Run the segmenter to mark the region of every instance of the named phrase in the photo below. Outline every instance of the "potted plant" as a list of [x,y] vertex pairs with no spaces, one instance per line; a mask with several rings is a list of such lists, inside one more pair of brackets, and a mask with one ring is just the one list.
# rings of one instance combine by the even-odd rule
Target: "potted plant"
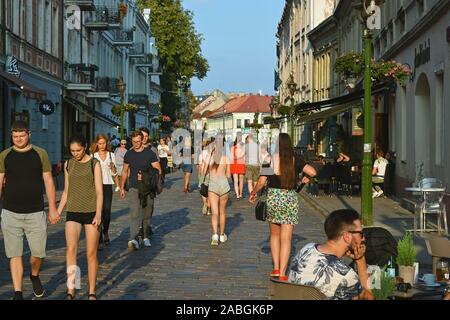
[[397,246],[397,257],[396,261],[399,268],[399,276],[403,279],[405,283],[409,283],[413,286],[414,280],[414,264],[416,261],[416,257],[417,253],[414,246],[413,237],[411,232],[406,232],[402,239],[399,240]]
[[349,86],[356,84],[356,79],[362,75],[364,64],[363,57],[361,53],[350,52],[350,53],[344,55],[336,59],[334,66],[335,72],[341,75],[343,79],[347,82]]
[[404,86],[412,72],[408,67],[399,63],[394,60],[385,61],[383,60],[372,63],[372,78],[379,82],[398,82],[402,86]]
[[394,292],[396,289],[396,281],[394,277],[388,277],[385,271],[386,270],[386,266],[380,273],[380,287],[378,288],[372,289],[372,292],[376,300],[386,300],[390,299],[394,296]]

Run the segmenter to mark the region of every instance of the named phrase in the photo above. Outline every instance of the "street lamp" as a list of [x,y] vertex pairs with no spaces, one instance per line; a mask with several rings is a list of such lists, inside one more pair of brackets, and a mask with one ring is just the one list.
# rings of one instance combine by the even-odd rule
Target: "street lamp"
[[295,107],[295,103],[294,96],[299,90],[298,86],[297,85],[294,80],[294,76],[292,72],[291,73],[286,84],[287,87],[290,94],[290,110],[289,114],[290,120],[290,133],[293,147],[295,145],[294,136],[294,127]]
[[119,92],[120,96],[120,139],[122,140],[124,137],[124,114],[125,110],[124,101],[124,93],[126,88],[126,84],[124,82],[122,77],[120,77],[117,86],[117,88]]
[[370,67],[372,56],[372,37],[371,30],[381,28],[380,24],[381,18],[379,5],[383,4],[385,0],[371,0],[369,5],[369,0],[363,0],[355,6],[359,13],[359,18],[364,25],[364,34],[363,32],[364,45],[364,126],[362,175],[361,206],[362,223],[367,226],[373,225],[373,212],[372,189],[372,114],[372,90],[371,67]]
[[274,111],[276,111],[279,105],[279,100],[278,96],[274,96],[271,101],[269,105],[269,107],[271,111],[271,116],[274,116]]

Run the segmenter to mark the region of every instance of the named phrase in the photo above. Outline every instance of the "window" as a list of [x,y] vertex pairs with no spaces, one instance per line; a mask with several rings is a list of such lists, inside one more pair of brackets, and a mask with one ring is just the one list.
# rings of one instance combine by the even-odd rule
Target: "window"
[[397,24],[398,22],[398,29],[401,36],[405,31],[406,27],[406,14],[403,8],[399,14]]
[[436,149],[435,158],[435,162],[437,166],[441,166],[443,161],[443,152],[444,148],[443,139],[445,133],[443,132],[444,127],[443,123],[444,95],[444,80],[443,75],[438,75],[436,83],[436,110],[435,115],[436,119],[435,138],[435,144],[436,142],[435,151]]
[[238,129],[242,128],[242,120],[241,119],[237,119],[236,126]]
[[424,11],[424,0],[417,0],[417,9],[418,17],[421,17],[423,15]]
[[250,120],[249,119],[245,119],[244,123],[244,127],[247,128],[251,127],[250,126]]

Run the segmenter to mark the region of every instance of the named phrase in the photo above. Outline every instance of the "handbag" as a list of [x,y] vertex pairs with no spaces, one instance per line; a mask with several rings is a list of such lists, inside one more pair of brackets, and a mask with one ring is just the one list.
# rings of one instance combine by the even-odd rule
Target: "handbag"
[[261,195],[261,196],[256,205],[255,210],[255,218],[260,221],[266,221],[267,215],[267,210],[266,195]]
[[[214,148],[211,153],[207,169],[207,171],[204,177],[203,176],[203,181],[201,185],[200,186],[200,193],[203,197],[208,198],[208,196],[209,188],[207,184],[205,184],[206,176],[208,175],[210,163],[212,158],[212,155],[214,151]],[[209,179],[210,181],[210,178]]]

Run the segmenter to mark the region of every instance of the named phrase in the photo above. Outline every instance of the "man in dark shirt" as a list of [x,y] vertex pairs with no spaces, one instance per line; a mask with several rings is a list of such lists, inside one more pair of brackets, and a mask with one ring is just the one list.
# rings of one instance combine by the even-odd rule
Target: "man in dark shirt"
[[23,272],[23,263],[22,259],[23,249],[23,237],[25,233],[31,252],[31,271],[30,278],[33,286],[33,290],[36,297],[42,297],[45,293],[39,278],[39,273],[43,258],[46,256],[47,224],[44,210],[43,187],[44,182],[49,208],[48,220],[53,224],[58,222],[59,218],[56,208],[56,194],[52,176],[50,162],[46,151],[30,144],[30,132],[26,123],[17,120],[12,126],[11,130],[13,146],[3,151],[0,155],[0,193],[4,193],[3,205],[1,217],[1,226],[4,237],[5,252],[10,261],[10,267],[15,293],[13,300],[22,300]]
[[[140,204],[139,193],[137,188],[138,180],[141,180],[141,176],[140,171],[146,171],[151,166],[158,170],[161,175],[161,168],[155,153],[149,148],[145,148],[143,144],[143,137],[142,132],[136,131],[131,136],[133,148],[125,154],[122,175],[120,195],[123,200],[125,197],[125,183],[129,176],[129,188],[128,195],[131,218],[130,225],[130,239],[128,242],[128,249],[135,250],[139,249],[139,243],[137,239],[141,222],[145,226],[150,226],[153,208],[153,200],[149,195],[147,201],[147,205],[144,209]],[[144,228],[144,236],[143,242],[146,247],[151,246],[148,233],[148,228]]]

